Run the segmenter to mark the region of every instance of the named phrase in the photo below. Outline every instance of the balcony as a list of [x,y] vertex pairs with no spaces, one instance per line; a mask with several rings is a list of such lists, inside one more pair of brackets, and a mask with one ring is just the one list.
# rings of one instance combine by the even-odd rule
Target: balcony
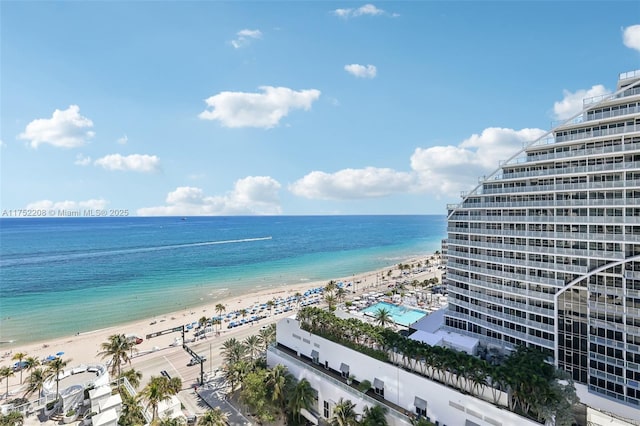
[[522,172],[509,172],[503,171],[502,175],[496,177],[491,181],[498,180],[505,180],[535,177],[551,177],[561,175],[573,175],[605,172],[635,169],[639,168],[638,162],[626,162],[604,164],[589,165],[574,167],[549,168],[538,170]]
[[567,135],[557,136],[555,137],[556,143],[601,137],[611,136],[612,135],[627,134],[631,133],[640,132],[640,125],[626,125],[624,126],[618,127],[601,130],[591,130]]
[[614,181],[594,182],[573,183],[546,185],[527,186],[494,188],[482,188],[480,193],[484,195],[495,194],[531,193],[548,192],[573,191],[583,191],[601,189],[635,188],[640,187],[640,180],[618,180]]

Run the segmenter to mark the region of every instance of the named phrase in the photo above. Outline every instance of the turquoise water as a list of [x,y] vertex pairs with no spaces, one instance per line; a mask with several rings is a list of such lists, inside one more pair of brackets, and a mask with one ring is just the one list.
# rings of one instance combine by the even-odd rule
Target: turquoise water
[[75,334],[217,302],[220,298],[291,284],[328,280],[394,265],[408,258],[427,254],[440,249],[441,239],[446,236],[445,216],[341,216],[275,217],[216,217],[94,218],[0,219],[0,342],[11,340],[23,343]]
[[385,308],[390,311],[390,313],[395,323],[408,326],[419,320],[425,316],[426,312],[405,307],[385,302],[379,302],[362,310],[362,312],[374,314],[381,308]]

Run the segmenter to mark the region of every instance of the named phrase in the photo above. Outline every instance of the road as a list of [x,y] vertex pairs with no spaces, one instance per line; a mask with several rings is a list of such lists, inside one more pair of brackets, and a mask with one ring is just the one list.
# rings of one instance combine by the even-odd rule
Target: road
[[[214,373],[221,368],[223,361],[221,354],[223,342],[232,337],[241,342],[251,335],[258,334],[260,327],[273,323],[287,315],[282,313],[262,320],[256,324],[233,329],[232,333],[223,329],[219,336],[213,335],[193,343],[188,343],[189,348],[206,359],[203,366],[205,381],[209,378],[214,379],[209,385],[200,391],[209,404],[205,404],[195,391],[194,386],[199,385],[200,373],[200,365],[188,366],[191,356],[180,346],[168,346],[153,352],[132,358],[131,367],[143,374],[139,389],[143,388],[149,381],[152,376],[160,376],[162,371],[166,371],[170,377],[178,377],[182,380],[183,388],[178,397],[184,406],[186,415],[198,415],[204,413],[210,405],[218,406],[230,412],[235,420],[232,424],[243,425],[249,425],[231,409],[223,399],[224,392],[221,388],[221,376]],[[179,337],[181,332],[176,332],[174,337]],[[189,339],[190,335],[185,333],[185,338]]]

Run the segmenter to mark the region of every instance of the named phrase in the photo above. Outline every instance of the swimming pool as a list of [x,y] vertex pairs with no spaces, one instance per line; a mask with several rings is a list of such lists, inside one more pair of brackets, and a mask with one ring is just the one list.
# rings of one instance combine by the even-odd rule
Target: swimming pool
[[379,302],[362,310],[363,313],[373,315],[381,308],[384,308],[390,311],[391,316],[396,323],[401,325],[408,326],[424,317],[428,313],[426,312],[397,305],[385,302]]

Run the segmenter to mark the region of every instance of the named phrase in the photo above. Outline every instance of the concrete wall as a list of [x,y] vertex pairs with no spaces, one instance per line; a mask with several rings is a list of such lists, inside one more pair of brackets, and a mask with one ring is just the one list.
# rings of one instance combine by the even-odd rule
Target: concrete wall
[[[442,425],[464,425],[467,420],[475,424],[484,426],[535,425],[539,424],[475,397],[463,394],[453,389],[385,362],[380,361],[300,329],[298,321],[292,318],[284,318],[277,323],[277,342],[310,358],[313,350],[319,353],[319,364],[324,365],[326,361],[332,369],[339,371],[342,363],[349,365],[350,375],[359,381],[368,380],[373,384],[376,378],[384,382],[384,398],[410,412],[415,413],[415,396],[427,401],[427,414],[433,422],[438,421]],[[349,399],[356,404],[356,410],[361,413],[366,405],[373,405],[361,393],[341,383],[336,383],[325,376],[321,376],[312,368],[291,360],[287,355],[275,350],[269,350],[267,360],[270,367],[280,363],[288,367],[289,371],[297,378],[306,378],[319,393],[319,405],[316,410],[322,415],[324,399],[334,404],[341,398]],[[388,416],[391,425],[409,424],[408,418],[399,415],[395,417]]]
[[[611,399],[608,399],[589,391],[586,385],[575,383],[576,393],[582,403],[588,406],[588,415],[593,416],[592,424],[597,425],[604,424],[612,426],[623,425],[640,425],[640,411],[636,408],[622,404]],[[607,413],[615,413],[619,416],[630,420],[626,423],[624,420],[615,418]]]

